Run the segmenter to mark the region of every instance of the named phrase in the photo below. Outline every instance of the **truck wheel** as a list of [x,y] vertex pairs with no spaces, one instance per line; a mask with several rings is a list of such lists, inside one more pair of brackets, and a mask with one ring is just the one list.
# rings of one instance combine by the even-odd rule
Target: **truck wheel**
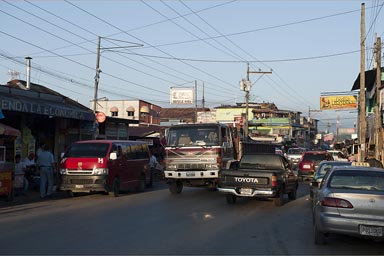
[[278,197],[277,197],[273,199],[274,203],[275,206],[279,207],[283,205],[284,196],[283,191],[279,191]]
[[67,190],[66,193],[68,197],[74,197],[75,195],[73,191],[71,190]]
[[169,189],[172,194],[180,194],[183,188],[183,185],[181,181],[175,181],[170,184],[169,185]]
[[226,200],[228,204],[235,204],[236,202],[237,197],[234,195],[226,195]]
[[324,245],[326,242],[326,238],[324,233],[319,231],[315,223],[314,228],[314,243],[317,245]]
[[295,188],[291,191],[288,193],[288,196],[289,200],[295,200],[297,197],[297,186],[295,186]]
[[112,189],[111,193],[110,191],[109,194],[110,195],[116,197],[118,197],[120,192],[120,183],[118,178],[114,178]]

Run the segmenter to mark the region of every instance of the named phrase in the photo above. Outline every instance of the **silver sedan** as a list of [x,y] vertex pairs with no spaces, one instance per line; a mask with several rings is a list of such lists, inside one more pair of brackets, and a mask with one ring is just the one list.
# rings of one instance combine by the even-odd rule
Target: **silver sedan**
[[[320,184],[325,174],[334,167],[339,166],[346,166],[346,165],[350,166],[352,162],[342,161],[329,161],[325,160],[320,163],[320,164],[316,171],[313,179],[310,183],[310,199],[312,200],[316,200],[316,198],[315,198],[318,188],[318,184]],[[316,186],[312,186],[315,182]]]
[[384,240],[384,169],[371,167],[353,166],[344,166],[342,167],[335,167],[324,176],[317,194],[316,202],[314,202],[313,214],[314,234],[314,238],[315,244],[325,244],[328,234],[334,233],[362,237],[377,240]]

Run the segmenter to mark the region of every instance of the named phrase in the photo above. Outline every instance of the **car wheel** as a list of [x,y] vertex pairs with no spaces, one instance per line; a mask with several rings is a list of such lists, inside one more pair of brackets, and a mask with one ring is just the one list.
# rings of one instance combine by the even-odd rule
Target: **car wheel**
[[112,186],[112,190],[113,191],[109,192],[109,195],[116,197],[118,197],[120,192],[120,183],[118,178],[114,178],[113,184]]
[[318,230],[317,226],[316,225],[315,223],[314,226],[314,243],[317,245],[324,245],[326,242],[326,237],[324,233]]
[[226,195],[226,200],[228,204],[235,204],[236,202],[237,197],[234,195]]
[[181,181],[173,181],[173,182],[169,184],[169,189],[172,195],[173,194],[180,194],[183,188],[183,185]]
[[279,191],[278,197],[277,197],[273,199],[274,203],[275,206],[279,207],[283,205],[284,195],[283,191],[281,191],[283,190]]

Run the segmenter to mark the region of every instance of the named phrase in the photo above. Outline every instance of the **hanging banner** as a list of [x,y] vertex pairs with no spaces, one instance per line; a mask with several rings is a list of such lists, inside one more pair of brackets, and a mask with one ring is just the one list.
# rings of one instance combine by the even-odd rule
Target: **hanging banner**
[[193,104],[194,100],[194,88],[173,88],[172,86],[170,93],[170,103],[173,104]]
[[336,96],[321,96],[320,99],[320,109],[323,110],[329,110],[348,109],[356,109],[357,107],[357,96],[355,95],[338,95]]

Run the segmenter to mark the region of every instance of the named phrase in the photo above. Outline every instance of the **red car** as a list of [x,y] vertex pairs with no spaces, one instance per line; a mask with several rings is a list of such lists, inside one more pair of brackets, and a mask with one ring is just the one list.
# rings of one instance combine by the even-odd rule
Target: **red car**
[[298,176],[301,181],[302,181],[306,178],[313,178],[316,171],[319,166],[320,162],[324,160],[333,160],[332,156],[326,151],[306,151],[303,155],[300,162],[299,161],[298,170]]

